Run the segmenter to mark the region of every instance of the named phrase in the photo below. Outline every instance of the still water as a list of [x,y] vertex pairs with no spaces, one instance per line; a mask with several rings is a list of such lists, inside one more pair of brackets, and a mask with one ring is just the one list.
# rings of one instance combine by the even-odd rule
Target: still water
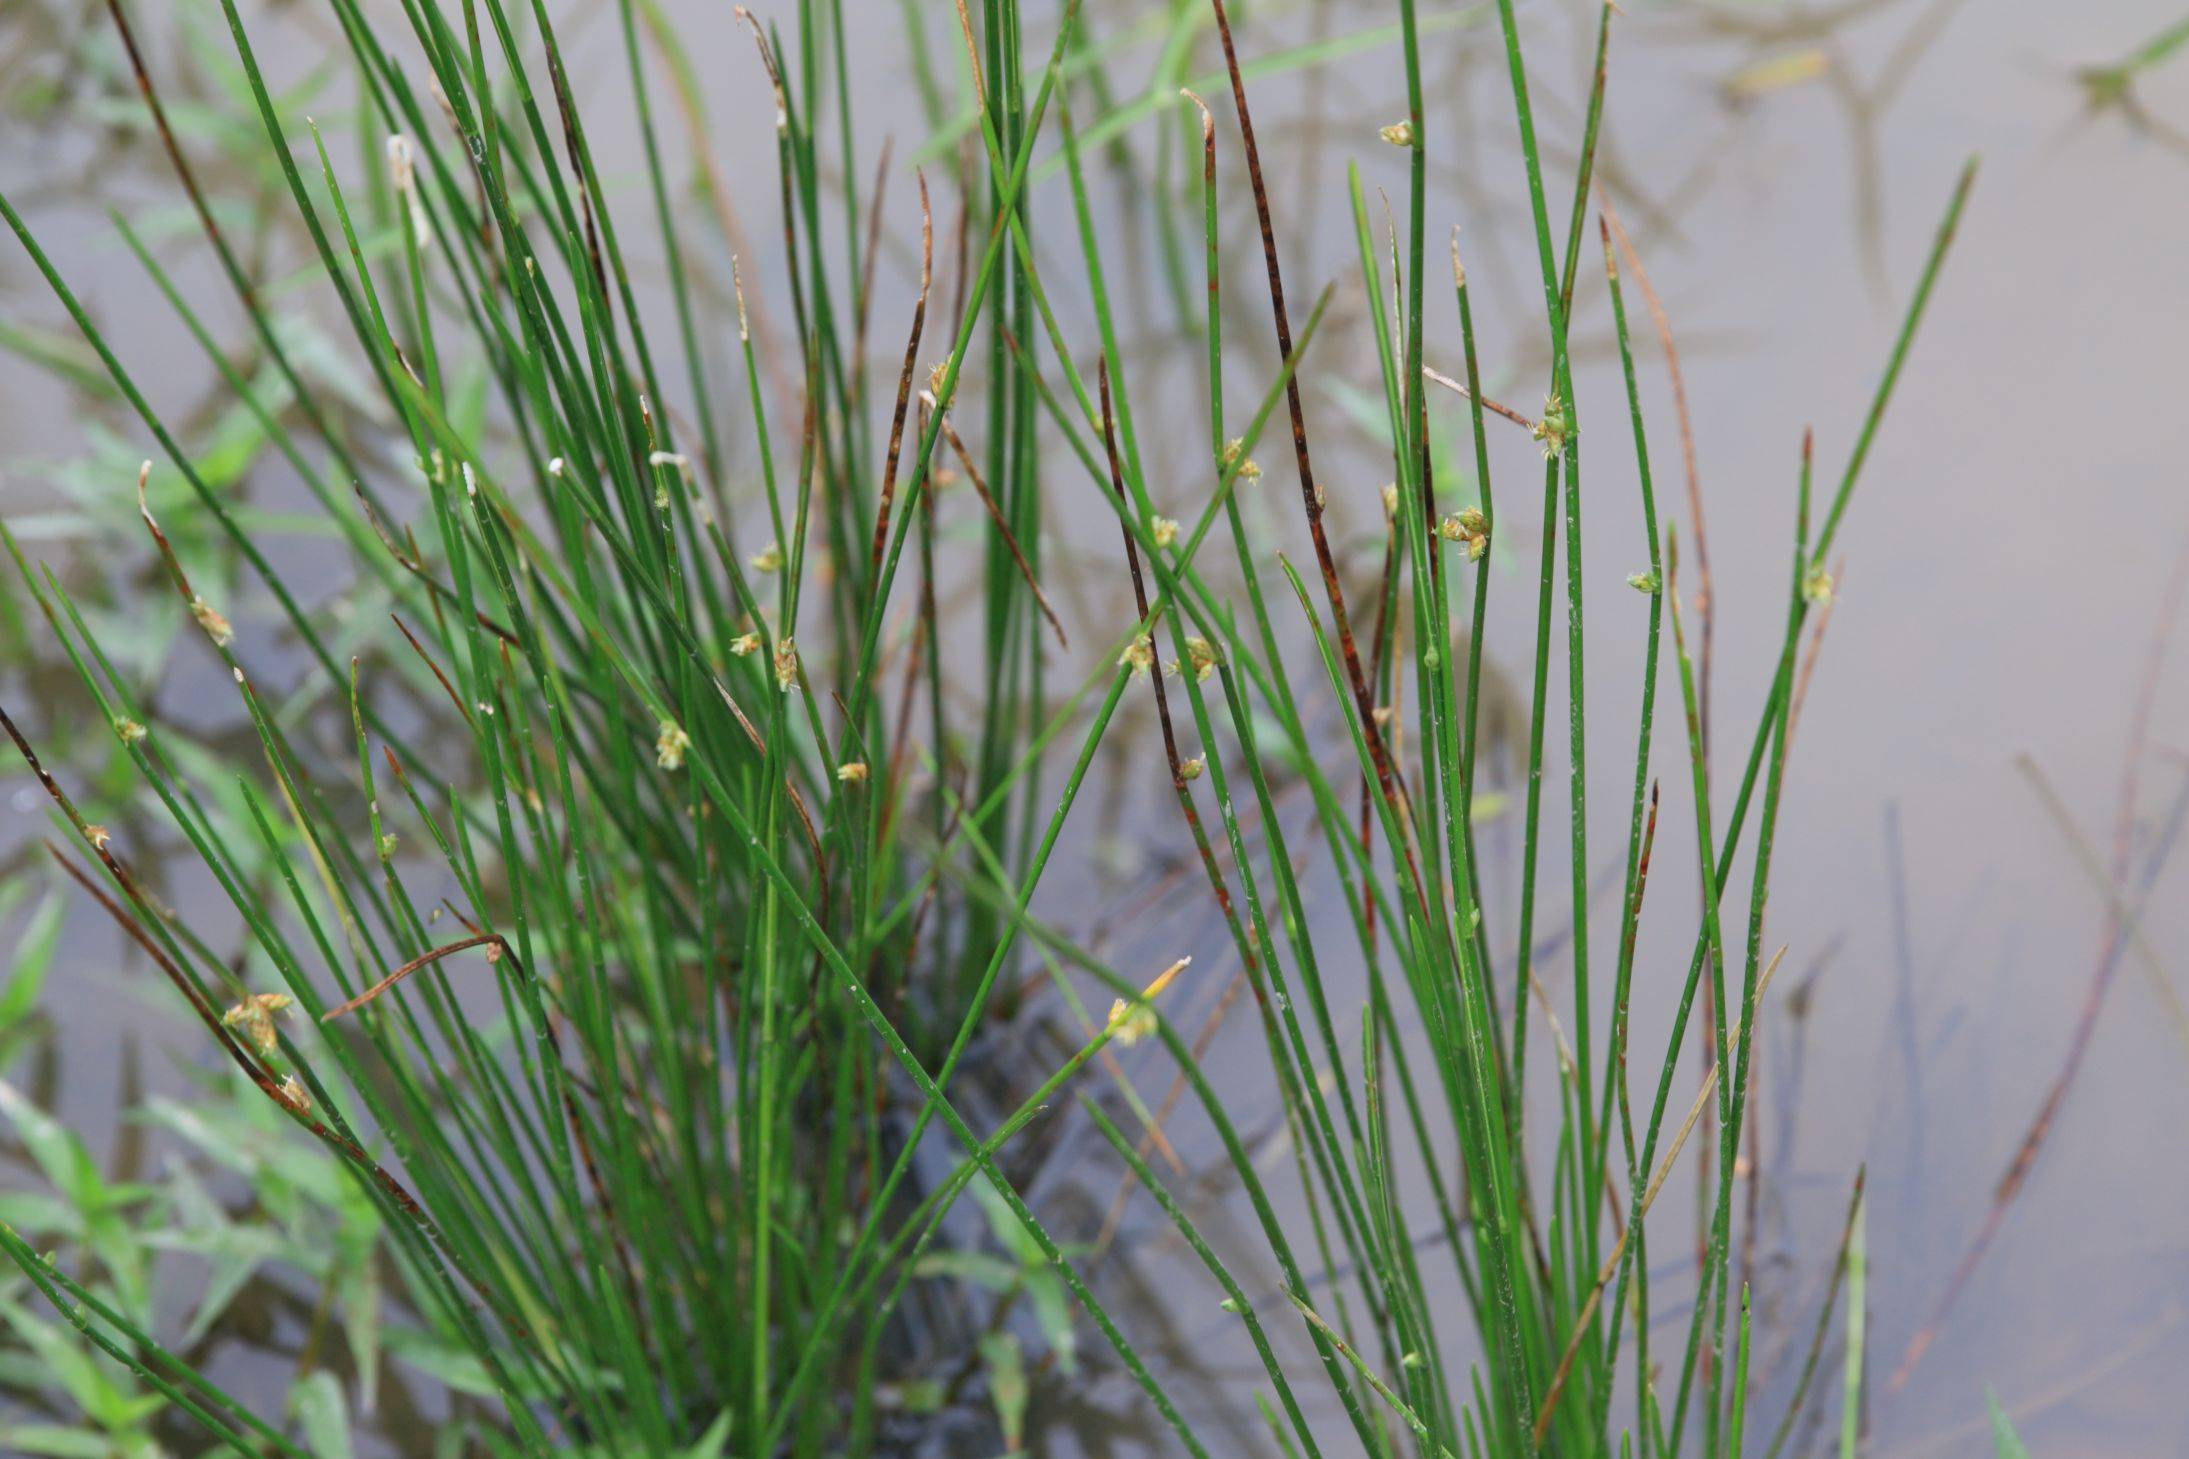
[[[1788,778],[1770,936],[1791,952],[1762,1024],[1758,1368],[1774,1419],[1828,1268],[1854,1169],[1869,1170],[1871,1454],[1984,1454],[1984,1391],[1995,1390],[2036,1453],[2181,1453],[2189,1430],[2188,1025],[2182,1018],[2189,870],[2165,855],[2189,760],[2189,642],[2176,642],[2189,522],[2179,326],[2189,317],[2189,63],[2139,76],[2128,104],[2098,104],[2076,68],[2118,59],[2176,17],[2162,0],[2070,7],[2011,0],[1853,0],[1829,5],[1632,3],[1616,17],[1600,176],[1650,269],[1681,352],[1715,582],[1719,775],[1734,774],[1773,659],[1799,440],[1813,426],[1823,481],[1845,461],[1936,219],[1968,155],[1983,161],[1958,244],[1842,535],[1846,565]],[[1404,109],[1394,50],[1376,38],[1314,69],[1254,84],[1294,289],[1342,286],[1310,400],[1350,572],[1365,584],[1378,556],[1374,422],[1356,407],[1377,388],[1345,188],[1348,161],[1402,197],[1403,177],[1374,133]],[[107,34],[23,0],[0,34],[85,60],[58,120],[7,119],[0,174],[103,318],[115,320],[163,406],[201,398],[190,349],[103,220],[105,206],[171,222],[179,200],[143,145],[69,120],[124,103]],[[1430,7],[1432,233],[1462,225],[1491,379],[1523,409],[1540,404],[1539,292],[1501,54],[1479,9]],[[1124,967],[1221,946],[1221,928],[1171,870],[1185,852],[1144,719],[1116,734],[1072,847],[1080,874],[1052,882],[1041,909]],[[48,997],[59,1027],[52,1099],[73,1122],[113,1139],[118,1050],[141,1049],[145,1084],[179,1088],[167,1061],[198,1054],[162,990],[80,909]],[[1105,1291],[1175,1373],[1225,1453],[1262,1453],[1251,1357],[1144,1202],[1100,1275]],[[0,362],[0,505],[45,555],[143,577],[140,549],[71,523],[56,476],[99,444],[77,398],[11,356]],[[1642,606],[1619,582],[1644,563],[1624,429],[1598,431],[1589,483],[1592,733],[1605,766],[1627,754]],[[1199,348],[1178,334],[1154,234],[1105,221],[1149,437],[1200,441]],[[871,0],[882,22],[851,36],[871,168],[885,116],[900,116],[878,318],[904,317],[915,234],[907,160],[925,140],[897,44],[897,8]],[[718,147],[753,236],[765,239],[773,160],[758,81],[723,6],[673,6],[707,62]],[[1166,1453],[1130,1383],[1095,1366],[1036,1393],[1037,1447],[1059,1453]],[[1523,6],[1552,175],[1568,186],[1596,20],[1588,6]],[[1061,611],[1096,640],[1123,610],[1113,542],[1097,504],[1060,501],[1053,523]],[[1665,872],[1645,921],[1636,1044],[1660,1040],[1695,889]],[[2026,1177],[1904,1383],[1890,1383],[1994,1209],[1994,1192],[2063,1070],[2074,1075]],[[1524,679],[1535,542],[1517,525],[1493,557],[1492,660]],[[1641,301],[1632,297],[1661,504],[1691,532],[1672,395]],[[1222,111],[1232,337],[1260,343],[1267,329],[1228,114]],[[1581,409],[1615,422],[1620,391],[1601,284],[1584,265],[1575,319]],[[1248,52],[1375,30],[1383,6],[1274,5],[1240,31]],[[0,689],[34,732],[65,717],[46,697],[74,692],[39,638],[0,646]],[[14,764],[0,772],[7,874],[28,876],[44,810]],[[1051,1176],[1032,1194],[1063,1229],[1098,1223],[1114,1184]],[[166,703],[232,734],[220,683],[179,653]],[[58,315],[13,247],[0,251],[0,313],[45,324]],[[577,21],[582,86],[621,95],[610,15]],[[1267,1083],[1257,1034],[1241,1019],[1211,1053],[1228,1090]],[[1260,1243],[1217,1185],[1204,1195],[1209,1229],[1251,1274]],[[1070,204],[1054,174],[1036,188],[1036,233],[1069,260]],[[301,75],[327,31],[290,7],[273,7]],[[1491,824],[1492,897],[1509,896],[1514,836]],[[1431,363],[1457,366],[1449,303],[1431,315]],[[1617,847],[1624,795],[1601,794],[1592,841]],[[1172,1135],[1187,1161],[1220,1159],[1207,1130],[1183,1123]],[[2114,885],[2145,910],[2134,940],[2109,919]],[[1527,441],[1500,442],[1501,480],[1529,481]],[[1654,1220],[1679,1233],[1693,1220],[1677,1179]],[[1130,89],[1154,61],[1148,46],[1126,47],[1114,78]],[[1150,178],[1159,135],[1146,123],[1122,133]],[[328,544],[297,533],[282,561],[317,562]],[[1152,7],[1102,7],[1095,23],[1126,29]],[[1181,1005],[1189,1024],[1216,994],[1213,978]],[[1681,769],[1660,719],[1659,773]],[[1667,809],[1666,846],[1693,834]],[[203,260],[183,280],[213,296]],[[1204,30],[1193,73],[1216,64]]]

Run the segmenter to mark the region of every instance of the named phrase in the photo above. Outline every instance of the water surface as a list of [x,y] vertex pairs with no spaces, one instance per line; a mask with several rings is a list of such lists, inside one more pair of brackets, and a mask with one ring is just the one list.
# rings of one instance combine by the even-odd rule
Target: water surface
[[[2189,871],[2157,859],[2189,762],[2178,573],[2189,527],[2178,336],[2189,311],[2189,160],[2166,124],[2189,121],[2189,67],[2141,77],[2136,112],[2091,109],[2073,68],[2119,57],[2174,17],[2158,0],[2090,7],[1863,0],[1830,6],[1635,4],[1615,20],[1601,177],[1649,265],[1682,351],[1715,581],[1717,774],[1736,775],[1775,651],[1800,439],[1815,428],[1820,481],[1837,481],[1938,215],[1967,156],[1984,159],[1959,241],[1841,537],[1846,564],[1788,780],[1769,936],[1791,952],[1762,1020],[1759,1362],[1772,1419],[1787,1390],[1786,1344],[1806,1335],[1857,1165],[1869,1169],[1873,1454],[1981,1454],[1984,1389],[1995,1389],[2037,1452],[2170,1453],[2189,1426],[2189,1245],[2178,1217],[2189,1191],[2189,1032],[2178,1019]],[[1389,470],[1352,402],[1378,389],[1354,262],[1345,163],[1403,199],[1403,175],[1374,132],[1403,109],[1394,51],[1381,45],[1254,88],[1294,295],[1341,283],[1308,403],[1352,578],[1364,595],[1380,551],[1376,489]],[[1501,55],[1478,11],[1453,10],[1428,38],[1434,235],[1462,224],[1491,377],[1524,410],[1541,403],[1540,297]],[[188,343],[104,222],[103,207],[171,221],[179,199],[150,158],[84,127],[10,119],[0,173],[165,405],[180,408],[206,389]],[[1222,933],[1190,878],[1166,879],[1187,848],[1164,788],[1151,719],[1135,717],[1115,735],[1044,910],[1124,967],[1193,951],[1220,968]],[[1621,581],[1644,562],[1621,399],[1592,237],[1576,305],[1587,490],[1594,844],[1609,863],[1621,844],[1642,603]],[[111,1135],[118,1049],[141,1046],[151,1087],[182,1088],[169,1061],[204,1057],[160,987],[79,907],[53,988],[63,1113]],[[1099,1279],[1173,1370],[1202,1369],[1191,1416],[1230,1453],[1260,1452],[1251,1355],[1143,1202]],[[1204,433],[1199,348],[1177,334],[1156,233],[1124,205],[1102,215],[1145,436],[1194,457]],[[899,118],[876,338],[891,340],[909,312],[910,156],[924,139],[889,5],[853,33],[864,169],[875,165],[886,116]],[[773,153],[752,56],[722,6],[676,5],[710,84],[711,126],[751,237],[769,240]],[[98,444],[76,398],[11,357],[0,364],[0,502],[12,519],[58,511],[53,472]],[[1114,632],[1126,599],[1108,519],[1060,470],[1051,525],[1056,592],[1077,646]],[[2073,1043],[2095,976],[2116,967],[2079,1071],[2019,1194],[1904,1387],[1886,1381],[1932,1313]],[[1129,1384],[1091,1359],[1086,1375],[1045,1385],[1036,1408],[1051,1452],[1167,1452]],[[1524,7],[1550,168],[1568,188],[1595,12],[1546,2]],[[1235,414],[1250,409],[1269,368],[1266,310],[1229,111],[1220,107]],[[1692,931],[1693,881],[1664,870],[1645,919],[1636,1044],[1658,1042]],[[1535,545],[1519,510],[1493,558],[1493,659],[1524,678]],[[1633,298],[1660,500],[1691,534],[1667,373]],[[0,689],[35,731],[71,716],[41,636],[0,651]],[[1250,53],[1388,22],[1382,7],[1303,5],[1240,26]],[[2076,837],[2149,891],[2144,951],[2117,949]],[[224,687],[194,646],[175,649],[162,705],[233,731]],[[119,571],[144,557],[120,513],[38,544],[54,559]],[[1243,1018],[1215,1048],[1215,1072],[1249,1109],[1268,1079],[1257,1037]],[[1098,1223],[1114,1180],[1045,1179],[1036,1201],[1065,1230]],[[1050,279],[1076,279],[1068,196],[1054,175],[1034,195]],[[44,811],[29,781],[8,770],[0,848],[22,876]],[[1218,1182],[1202,1201],[1213,1237],[1266,1282],[1258,1237]],[[622,95],[611,16],[593,16],[576,55],[589,93]],[[0,251],[0,306],[11,321],[59,318],[19,254]],[[1256,513],[1296,536],[1291,476],[1274,449]],[[83,94],[123,99],[104,32],[91,32]],[[1107,197],[1152,181],[1158,132],[1127,131],[1139,175],[1097,177]],[[301,74],[325,28],[287,13],[279,67]],[[1500,490],[1532,495],[1529,442],[1498,440]],[[1457,323],[1432,286],[1431,361],[1457,366]],[[1512,894],[1510,828],[1491,827],[1492,899]],[[1111,79],[1129,99],[1153,58],[1145,44],[1123,51]],[[1187,1158],[1221,1159],[1205,1127],[1183,1120],[1173,1136]],[[1693,831],[1669,794],[1661,845],[1684,852]],[[1655,1221],[1688,1230],[1685,1182],[1674,1180]],[[310,564],[328,547],[300,534],[279,543],[284,563]],[[1563,824],[1563,763],[1547,768],[1546,824]],[[1090,340],[1084,296],[1059,288],[1071,333]],[[1658,772],[1680,784],[1678,747],[1661,718]],[[262,500],[293,508],[297,492],[268,470]],[[1191,1022],[1217,991],[1215,972],[1181,1004]],[[169,896],[208,891],[177,864]],[[1541,967],[1548,988],[1567,985],[1562,954]],[[200,257],[184,285],[216,297]],[[1149,6],[1093,18],[1125,27]]]

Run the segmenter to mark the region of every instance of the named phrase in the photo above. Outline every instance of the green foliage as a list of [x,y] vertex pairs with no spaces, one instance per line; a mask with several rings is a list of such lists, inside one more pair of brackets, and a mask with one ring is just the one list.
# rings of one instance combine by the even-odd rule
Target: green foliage
[[[783,245],[728,281],[712,276],[739,230],[703,151],[672,181],[658,129],[705,99],[680,66],[665,18],[636,0],[618,6],[638,156],[597,156],[546,7],[407,6],[402,25],[329,0],[344,50],[300,78],[274,78],[234,0],[217,53],[184,29],[253,127],[245,171],[302,226],[308,257],[278,278],[241,250],[228,215],[175,141],[177,178],[250,337],[247,367],[218,344],[148,241],[176,218],[119,230],[223,381],[218,410],[184,426],[155,409],[105,324],[9,199],[0,211],[137,422],[98,445],[58,517],[5,536],[30,600],[117,748],[51,754],[56,856],[202,1027],[218,1097],[143,1115],[193,1153],[161,1183],[101,1172],[84,1143],[1,1083],[1,1114],[53,1192],[7,1198],[5,1314],[26,1362],[118,1448],[165,1402],[241,1454],[336,1454],[390,1362],[479,1400],[448,1442],[500,1455],[874,1453],[886,1421],[932,1416],[975,1368],[1004,1445],[1023,1442],[1037,1369],[1092,1365],[1085,1320],[1178,1444],[1210,1451],[1090,1274],[1108,1244],[1064,1241],[1029,1207],[1020,1137],[1093,1062],[1158,1043],[1220,1145],[1279,1290],[1253,1295],[1148,1160],[1163,1119],[1118,1075],[1138,1132],[1091,1121],[1222,1289],[1275,1402],[1262,1410],[1286,1452],[1610,1455],[1738,1452],[1751,1415],[1732,1257],[1734,1180],[1768,957],[1764,919],[1797,661],[1828,558],[1974,176],[1956,191],[1864,426],[1819,518],[1805,448],[1792,518],[1784,627],[1735,792],[1713,782],[1676,554],[1660,540],[1635,363],[1608,229],[1602,236],[1651,565],[1621,899],[1609,955],[1591,941],[1582,402],[1568,355],[1613,19],[1604,9],[1571,204],[1555,217],[1511,0],[1498,5],[1540,272],[1548,369],[1518,900],[1513,927],[1484,902],[1477,833],[1491,565],[1500,536],[1472,300],[1454,254],[1456,343],[1465,360],[1465,445],[1439,440],[1426,399],[1430,127],[1421,36],[1477,10],[1396,22],[1259,63],[1242,62],[1222,3],[1170,14],[1158,86],[1080,126],[1075,97],[1102,99],[1112,38],[1068,0],[1042,45],[1013,0],[965,11],[964,112],[953,121],[916,18],[911,48],[938,128],[962,128],[966,262],[933,288],[933,236],[902,362],[869,342],[873,241],[859,175],[842,0],[800,5],[790,34],[747,17],[772,92]],[[1324,524],[1304,396],[1330,290],[1295,320],[1247,80],[1381,37],[1397,43],[1408,104],[1384,138],[1407,151],[1406,200],[1387,251],[1352,189],[1380,394],[1323,388],[1390,454],[1384,573],[1361,595]],[[1275,1079],[1286,1165],[1253,1153],[1160,996],[1183,970],[1113,968],[1031,911],[1128,695],[1152,698],[1179,817],[1247,988]],[[1201,112],[1203,276],[1157,206],[1172,299],[1207,350],[1207,447],[1142,439],[1088,155],[1140,118],[1193,127],[1171,94],[1196,40],[1214,31],[1265,250],[1271,366],[1226,358],[1217,120]],[[1661,617],[1670,608],[1704,911],[1650,1099],[1628,1082],[1636,933],[1658,807],[1652,752]],[[1558,1042],[1547,1164],[1525,1136],[1553,661],[1564,645],[1572,1020]],[[278,1410],[220,1389],[195,1351],[254,1280],[299,1273],[340,1324],[352,1374],[310,1361]],[[1094,626],[1093,671],[1062,685],[1044,581],[1061,474],[1114,513],[1134,609]],[[1651,1357],[1649,1202],[1707,1108],[1706,1242],[1677,1358]],[[120,528],[116,481],[138,479],[168,627],[139,632],[36,559],[41,541]],[[975,1078],[1026,994],[1031,953],[1115,998],[994,1118]],[[257,512],[240,485],[277,457],[355,583],[303,581],[269,547],[297,515]],[[197,665],[217,662],[244,732],[220,747],[152,708],[170,633]],[[148,888],[140,847],[92,819],[133,801],[187,849],[223,905],[171,908]],[[1276,551],[1239,497],[1289,431],[1313,573]],[[333,148],[305,113],[338,74],[354,85],[366,165]],[[1858,1420],[1864,1297],[1860,1219],[1847,1256],[1849,1426]],[[1667,1133],[1669,1090],[1694,1030],[1710,1073],[1688,1122]],[[159,1264],[188,1257],[207,1275],[179,1325],[153,1301]],[[166,105],[143,72],[155,135],[222,133],[218,109]],[[1071,230],[1036,245],[1028,190],[1061,176]],[[944,467],[977,488],[978,535],[938,526]],[[17,346],[82,376],[92,361],[26,333]],[[31,951],[3,999],[34,1003],[46,961]],[[1301,1390],[1328,1391],[1349,1434],[1310,1421]],[[1313,915],[1303,882],[1336,884],[1346,920]],[[200,1167],[251,1191],[249,1214],[213,1197]],[[165,460],[134,471],[122,442],[149,435]],[[1298,1337],[1314,1364],[1282,1360],[1270,1334]],[[971,606],[945,622],[937,599],[962,586]],[[1280,789],[1304,792],[1309,819],[1280,813]]]
[[1986,1398],[1995,1449],[1996,1459],[2030,1459],[2030,1451],[2022,1441],[2015,1427],[1994,1391],[1987,1387]]
[[[0,1079],[0,1131],[44,1184],[0,1192],[0,1220],[11,1234],[10,1250],[38,1267],[12,1273],[0,1290],[0,1381],[14,1398],[0,1445],[25,1454],[157,1455],[168,1452],[167,1396],[110,1365],[84,1345],[68,1319],[53,1316],[35,1281],[62,1252],[82,1260],[87,1289],[81,1296],[132,1328],[172,1332],[176,1352],[207,1353],[213,1332],[242,1305],[260,1305],[274,1277],[299,1279],[318,1295],[324,1322],[338,1326],[359,1394],[375,1393],[381,1368],[381,1218],[332,1159],[301,1141],[245,1080],[212,1079],[192,1102],[154,1096],[127,1113],[133,1122],[174,1135],[175,1157],[156,1175],[138,1172],[142,1140],[121,1140],[109,1168],[102,1170],[85,1144],[12,1083]],[[44,1039],[34,999],[53,954],[59,903],[48,898],[17,948],[0,1028],[14,1061]],[[333,1415],[346,1425],[347,1404],[332,1374],[308,1378],[297,1396],[316,1452]],[[213,1184],[239,1181],[243,1197],[215,1195]]]

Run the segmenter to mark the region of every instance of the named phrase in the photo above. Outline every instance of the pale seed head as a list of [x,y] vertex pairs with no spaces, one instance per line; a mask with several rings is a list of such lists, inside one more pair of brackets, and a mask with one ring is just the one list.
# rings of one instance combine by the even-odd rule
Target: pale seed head
[[398,193],[408,193],[415,184],[415,154],[412,142],[406,134],[396,133],[387,137],[386,148],[392,185]]
[[799,662],[793,638],[786,635],[779,643],[774,656],[774,669],[779,688],[782,692],[788,692],[798,680]]
[[1113,1001],[1109,1014],[1108,1027],[1113,1041],[1124,1047],[1131,1047],[1153,1032],[1157,1025],[1152,1011],[1143,1004],[1136,1004],[1121,998]]
[[223,1024],[242,1033],[262,1055],[271,1054],[279,1044],[273,1018],[293,1002],[288,995],[280,993],[262,993],[252,995],[232,1006],[222,1015]]
[[1571,419],[1559,395],[1554,392],[1546,399],[1542,419],[1531,427],[1531,436],[1540,443],[1546,460],[1555,459],[1563,449],[1571,429]]
[[1135,1000],[1115,999],[1109,1013],[1106,1030],[1115,1041],[1128,1047],[1156,1031],[1158,1026],[1151,1004],[1192,961],[1189,956],[1178,960],[1156,977]]
[[1486,554],[1488,546],[1488,525],[1486,516],[1479,507],[1469,507],[1457,513],[1448,515],[1439,522],[1437,530],[1439,535],[1447,541],[1464,544],[1469,561],[1478,561]]
[[674,721],[664,719],[660,722],[656,745],[657,763],[661,768],[674,771],[682,767],[690,744],[688,733]]
[[1197,681],[1205,682],[1222,663],[1221,654],[1208,639],[1196,636],[1188,639],[1186,643],[1187,659]]
[[286,1077],[277,1090],[277,1097],[286,1108],[301,1116],[307,1116],[312,1112],[313,1104],[308,1092],[298,1078],[293,1074]]
[[1245,442],[1243,437],[1229,439],[1224,447],[1221,456],[1222,467],[1228,472],[1235,471],[1240,480],[1251,482],[1258,480],[1262,473],[1258,464],[1245,456]]
[[232,643],[234,635],[233,627],[227,618],[217,611],[201,596],[193,595],[190,606],[193,617],[217,648],[225,648]]

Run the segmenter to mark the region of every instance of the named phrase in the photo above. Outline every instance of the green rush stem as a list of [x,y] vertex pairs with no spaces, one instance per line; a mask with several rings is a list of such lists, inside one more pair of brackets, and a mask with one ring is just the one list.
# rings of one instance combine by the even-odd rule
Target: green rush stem
[[[1977,170],[1973,158],[1962,173],[1937,230],[1926,263],[1869,408],[1858,441],[1835,494],[1826,526],[1834,525],[1844,513],[1957,230]],[[1754,733],[1728,823],[1722,854],[1709,881],[1708,901],[1714,906],[1716,891],[1725,885],[1737,852],[1754,786],[1775,731],[1778,711],[1776,695],[1767,704]],[[1698,933],[1667,1047],[1675,1051],[1682,1046],[1693,997],[1710,946],[1708,921]],[[1660,1073],[1643,1142],[1642,1171],[1652,1170],[1678,1059],[1668,1057]],[[1799,641],[1809,604],[1798,592],[1791,599],[1779,656],[1781,664],[1790,660]],[[1623,1309],[1625,1288],[1635,1259],[1631,1242],[1623,1261],[1613,1311]],[[1808,566],[1812,569],[1823,560],[1825,543],[1808,551]]]
[[[1621,288],[1608,233],[1601,222],[1608,288],[1631,418],[1648,557],[1649,606],[1623,891],[1619,959],[1613,998],[1612,1062],[1598,1115],[1598,1129],[1609,1129],[1614,1092],[1618,1099],[1629,1190],[1640,1190],[1645,1171],[1638,1163],[1628,1096],[1627,1055],[1632,976],[1648,853],[1648,832],[1654,831],[1654,798],[1651,792],[1650,760],[1663,605],[1663,566],[1646,433]],[[1615,1361],[1624,1305],[1612,1309],[1603,1358],[1607,1371]],[[1638,1371],[1647,1374],[1647,1320],[1637,1319]],[[1605,1381],[1596,1394],[1597,1429],[1607,1420],[1612,1386]],[[1647,1459],[1653,1433],[1643,1424],[1643,1451]],[[1643,1237],[1637,1228],[1630,1243],[1640,1250]],[[1631,1218],[1639,1229],[1643,1215],[1638,1209]],[[1637,1258],[1646,1273],[1645,1253]],[[1649,814],[1645,832],[1645,800]]]

